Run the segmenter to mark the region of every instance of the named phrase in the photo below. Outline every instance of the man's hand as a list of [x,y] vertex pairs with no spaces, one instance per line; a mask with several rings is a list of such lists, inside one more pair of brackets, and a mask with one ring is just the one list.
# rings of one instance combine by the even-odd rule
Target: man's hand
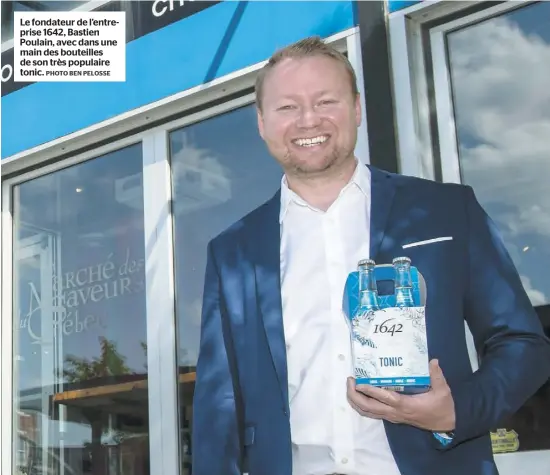
[[367,385],[356,385],[354,378],[348,378],[347,391],[348,400],[355,410],[364,416],[376,419],[384,419],[393,423],[403,423],[434,432],[448,432],[455,429],[455,414],[453,397],[437,360],[431,360],[430,367],[431,389],[425,393],[413,395],[404,395],[396,392]]

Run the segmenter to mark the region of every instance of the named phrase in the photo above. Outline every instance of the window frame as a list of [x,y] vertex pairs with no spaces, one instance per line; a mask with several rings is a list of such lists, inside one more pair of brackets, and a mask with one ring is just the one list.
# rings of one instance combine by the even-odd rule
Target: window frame
[[[398,138],[398,150],[401,173],[446,182],[460,183],[460,172],[452,96],[446,49],[445,37],[448,33],[511,11],[536,3],[541,0],[523,0],[519,2],[503,2],[493,6],[483,1],[460,1],[452,2],[437,0],[418,4],[388,15],[388,22],[393,85],[395,100],[396,131]],[[473,8],[478,11],[469,12]]]
[[434,158],[431,108],[427,70],[428,64],[427,52],[423,39],[423,32],[426,24],[463,10],[475,3],[479,4],[484,2],[434,0],[429,2],[424,1],[407,8],[388,14],[388,21],[391,76],[394,96],[395,124],[397,139],[398,164],[400,172],[406,175],[416,176],[429,179],[436,179]]
[[450,33],[514,10],[520,9],[539,1],[527,1],[510,4],[506,2],[443,24],[430,29],[430,42],[432,54],[437,124],[441,161],[441,173],[443,182],[461,183],[461,178],[458,145],[457,141],[455,115],[452,94],[452,87],[447,53],[446,36]]
[[[0,356],[0,446],[4,449],[0,465],[0,473],[13,473],[14,453],[13,431],[16,412],[13,389],[13,281],[13,195],[14,187],[28,180],[97,158],[103,155],[137,143],[142,143],[143,168],[144,217],[148,362],[148,388],[149,420],[156,423],[149,426],[150,473],[180,475],[179,398],[177,374],[177,324],[175,312],[175,276],[173,215],[170,203],[172,198],[169,147],[169,134],[173,131],[220,114],[254,103],[254,94],[250,92],[259,69],[264,65],[264,61],[234,72],[208,83],[189,89],[22,152],[2,160],[2,178],[0,234],[2,241],[1,257]],[[356,72],[364,120],[359,127],[356,153],[362,162],[370,163],[369,153],[360,40],[358,27],[354,27],[324,39],[342,52],[346,52]],[[95,7],[99,2],[90,2]]]

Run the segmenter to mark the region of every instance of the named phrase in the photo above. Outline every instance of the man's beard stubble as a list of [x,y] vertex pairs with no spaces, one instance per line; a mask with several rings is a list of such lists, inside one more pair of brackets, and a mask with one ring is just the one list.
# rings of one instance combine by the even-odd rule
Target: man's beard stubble
[[343,162],[349,154],[347,151],[341,148],[335,148],[320,160],[316,160],[311,164],[306,161],[299,160],[293,153],[288,150],[283,162],[288,166],[284,167],[287,168],[286,172],[304,178],[313,177],[323,173],[332,168],[336,165]]

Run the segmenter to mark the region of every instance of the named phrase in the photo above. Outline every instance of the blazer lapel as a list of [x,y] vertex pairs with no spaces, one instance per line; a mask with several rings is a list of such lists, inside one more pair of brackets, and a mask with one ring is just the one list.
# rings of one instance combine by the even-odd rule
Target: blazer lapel
[[267,202],[256,216],[257,221],[252,225],[255,235],[250,237],[252,243],[254,268],[258,303],[271,355],[281,389],[284,405],[288,408],[287,362],[286,357],[286,349],[282,313],[280,270],[280,226],[279,222],[280,200],[280,190],[271,200]]
[[380,252],[383,251],[382,244],[384,239],[386,227],[395,193],[395,184],[392,175],[372,166],[368,166],[371,173],[371,209],[370,232],[370,258],[376,260]]

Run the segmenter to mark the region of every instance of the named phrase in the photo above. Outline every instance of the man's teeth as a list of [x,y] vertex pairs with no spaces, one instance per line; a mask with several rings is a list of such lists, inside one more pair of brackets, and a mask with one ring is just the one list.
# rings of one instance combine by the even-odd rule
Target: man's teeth
[[302,139],[297,139],[293,142],[300,146],[306,147],[310,147],[319,144],[323,143],[329,138],[326,136],[320,136],[316,137],[307,139],[306,138]]

